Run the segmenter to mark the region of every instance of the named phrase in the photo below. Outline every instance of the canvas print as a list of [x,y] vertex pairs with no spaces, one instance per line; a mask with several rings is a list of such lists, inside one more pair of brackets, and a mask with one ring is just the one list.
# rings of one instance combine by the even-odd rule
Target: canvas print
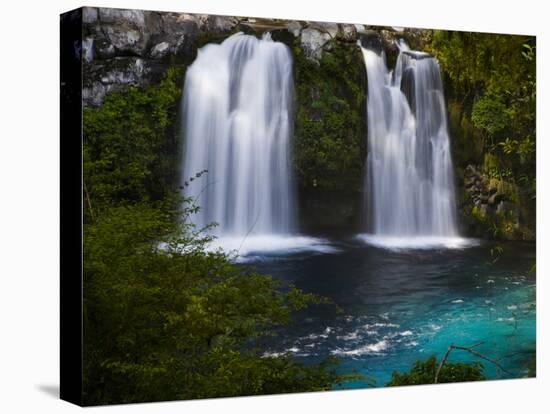
[[[452,31],[321,22],[85,7],[62,15],[62,122],[81,122],[68,111],[81,115],[82,133],[66,138],[81,149],[82,174],[79,198],[82,211],[82,361],[77,402],[94,405],[335,390],[535,377],[536,370],[536,165],[536,41],[535,36]],[[79,175],[76,169],[61,176]]]

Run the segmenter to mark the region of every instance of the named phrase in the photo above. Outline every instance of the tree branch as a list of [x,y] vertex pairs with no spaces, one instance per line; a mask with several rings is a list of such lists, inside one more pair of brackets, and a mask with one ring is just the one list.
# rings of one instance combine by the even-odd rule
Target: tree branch
[[439,365],[435,375],[434,384],[437,384],[440,372],[449,355],[453,348],[453,344],[451,344],[448,348],[446,352]]
[[477,357],[489,362],[495,365],[499,369],[504,372],[510,375],[514,375],[504,368],[497,360],[487,357],[473,349],[474,348],[484,343],[481,342],[469,347],[468,347],[451,344],[448,348],[446,352],[439,365],[435,375],[434,383],[437,384],[439,378],[440,372],[447,359],[449,355],[453,349],[466,351]]

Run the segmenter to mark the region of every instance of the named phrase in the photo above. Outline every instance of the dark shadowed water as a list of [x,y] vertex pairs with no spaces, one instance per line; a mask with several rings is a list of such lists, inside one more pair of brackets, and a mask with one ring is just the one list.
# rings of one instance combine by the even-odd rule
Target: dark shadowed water
[[[500,372],[490,363],[485,363],[485,374],[491,378],[525,377],[535,353],[535,275],[529,272],[535,261],[535,245],[531,243],[512,242],[498,243],[503,249],[502,254],[490,255],[497,244],[487,242],[461,249],[388,250],[367,245],[355,238],[332,241],[329,252],[303,252],[265,255],[257,254],[245,265],[309,292],[331,297],[344,311],[338,314],[328,306],[316,306],[297,317],[292,326],[283,330],[268,345],[270,354],[289,353],[301,361],[316,362],[328,356],[338,356],[341,360],[340,370],[347,373],[355,370],[376,380],[376,386],[382,386],[390,379],[392,371],[408,371],[416,359],[423,359],[435,353],[440,359],[450,344],[469,346],[482,342],[477,351],[500,362],[512,375]],[[460,350],[452,352],[449,361],[468,361],[474,359],[472,355]],[[364,387],[365,382],[346,383],[345,388]]]

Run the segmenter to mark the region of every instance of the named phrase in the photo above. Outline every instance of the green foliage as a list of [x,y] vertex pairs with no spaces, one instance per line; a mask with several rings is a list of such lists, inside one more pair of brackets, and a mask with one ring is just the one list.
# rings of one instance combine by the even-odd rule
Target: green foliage
[[[293,286],[283,286],[273,279],[233,265],[229,257],[220,251],[210,251],[208,245],[213,239],[204,232],[215,224],[199,230],[191,222],[198,209],[190,199],[183,200],[173,192],[172,178],[176,169],[173,157],[178,152],[173,129],[180,90],[177,81],[182,76],[181,71],[171,69],[160,84],[143,90],[131,88],[121,93],[108,95],[100,109],[85,109],[84,118],[84,291],[84,401],[88,405],[324,390],[349,379],[336,373],[334,359],[307,366],[296,362],[289,356],[265,357],[264,339],[275,334],[275,329],[288,324],[293,313],[311,305],[330,304],[328,299],[305,293]],[[188,181],[200,178],[207,171],[200,171]]]
[[471,140],[483,140],[484,152],[492,152],[497,158],[497,167],[501,170],[509,170],[515,182],[522,176],[526,189],[532,188],[531,181],[535,179],[536,94],[536,51],[535,38],[529,36],[443,31],[435,31],[429,49],[439,60],[446,78],[451,100],[459,101],[478,134],[472,133]]
[[511,93],[521,90],[528,80],[534,80],[535,68],[535,38],[530,36],[493,34],[485,33],[445,31],[436,30],[432,37],[432,41],[428,48],[439,60],[443,69],[453,83],[454,92],[465,94],[469,93],[477,94],[481,92],[502,93],[506,92]]
[[113,93],[106,96],[104,104],[99,108],[85,108],[83,115],[83,129],[84,141],[83,160],[86,173],[84,182],[87,196],[95,209],[107,204],[124,201],[132,202],[145,199],[158,200],[164,198],[172,190],[177,152],[175,132],[170,129],[175,123],[177,107],[181,90],[177,84],[182,75],[181,70],[170,69],[159,85],[142,90],[130,88],[120,93]]
[[365,121],[364,65],[359,48],[332,41],[330,52],[324,52],[320,63],[308,59],[297,44],[294,48],[294,63],[297,103],[294,142],[294,164],[299,185],[303,188],[317,187],[322,190],[359,190],[362,182],[362,165],[366,154]]
[[[415,362],[413,366],[409,372],[403,373],[393,372],[391,380],[385,386],[417,385],[420,384],[434,384],[435,378],[439,363],[434,355],[423,361],[421,360]],[[483,366],[480,362],[464,363],[452,363],[446,362],[443,366],[439,374],[438,383],[446,383],[484,380],[483,370]]]
[[[477,222],[477,232],[476,236],[492,239],[521,240],[527,237],[517,228],[516,223],[517,219],[512,211],[509,210],[490,214],[486,212],[479,207],[474,205],[468,215]],[[500,253],[497,248],[491,251],[492,263],[496,262],[500,257]]]
[[499,182],[499,192],[504,193],[507,201],[515,204],[520,217],[512,219],[504,216],[486,217],[470,204],[465,210],[479,225],[483,232],[491,237],[506,238],[534,238],[535,230],[536,164],[535,150],[536,146],[536,51],[535,38],[530,36],[459,32],[434,31],[429,49],[439,60],[444,75],[447,95],[451,110],[449,118],[455,164],[462,170],[469,164],[483,165],[483,172],[486,177]]
[[325,304],[328,300],[309,294],[305,294],[294,287],[284,288],[271,278],[241,269],[231,264],[226,255],[220,252],[207,252],[205,248],[211,238],[196,230],[189,220],[196,208],[188,204],[179,220],[174,220],[178,212],[170,210],[167,205],[152,206],[145,203],[106,208],[93,224],[84,225],[84,312],[86,403],[97,404],[245,395],[331,389],[332,385],[343,380],[333,370],[335,361],[328,361],[319,365],[306,366],[296,363],[289,357],[263,357],[262,339],[273,334],[273,329],[288,323],[293,312],[312,304]]
[[486,132],[492,136],[505,129],[508,125],[509,120],[505,105],[499,97],[489,96],[483,96],[475,101],[472,110],[472,122],[474,126]]
[[492,265],[499,261],[502,256],[504,252],[504,248],[498,245],[490,249],[491,260],[488,262]]

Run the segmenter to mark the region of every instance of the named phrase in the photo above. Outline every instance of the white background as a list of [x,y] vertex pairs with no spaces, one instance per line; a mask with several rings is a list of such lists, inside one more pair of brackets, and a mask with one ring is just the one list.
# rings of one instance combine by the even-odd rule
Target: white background
[[548,240],[548,221],[544,213],[548,206],[548,119],[542,116],[549,113],[549,13],[543,0],[490,1],[474,0],[431,1],[407,0],[224,0],[131,0],[91,1],[87,3],[69,0],[45,1],[12,0],[1,3],[0,36],[0,280],[0,413],[75,413],[79,408],[57,399],[59,368],[58,342],[59,282],[59,91],[58,40],[59,13],[84,5],[212,13],[232,15],[300,19],[413,27],[421,27],[529,34],[537,34],[538,94],[538,290],[538,379],[478,383],[337,392],[134,405],[86,409],[90,411],[105,410],[114,413],[214,412],[245,413],[353,412],[460,413],[517,413],[548,412],[550,383],[548,317],[548,252],[542,251]]

